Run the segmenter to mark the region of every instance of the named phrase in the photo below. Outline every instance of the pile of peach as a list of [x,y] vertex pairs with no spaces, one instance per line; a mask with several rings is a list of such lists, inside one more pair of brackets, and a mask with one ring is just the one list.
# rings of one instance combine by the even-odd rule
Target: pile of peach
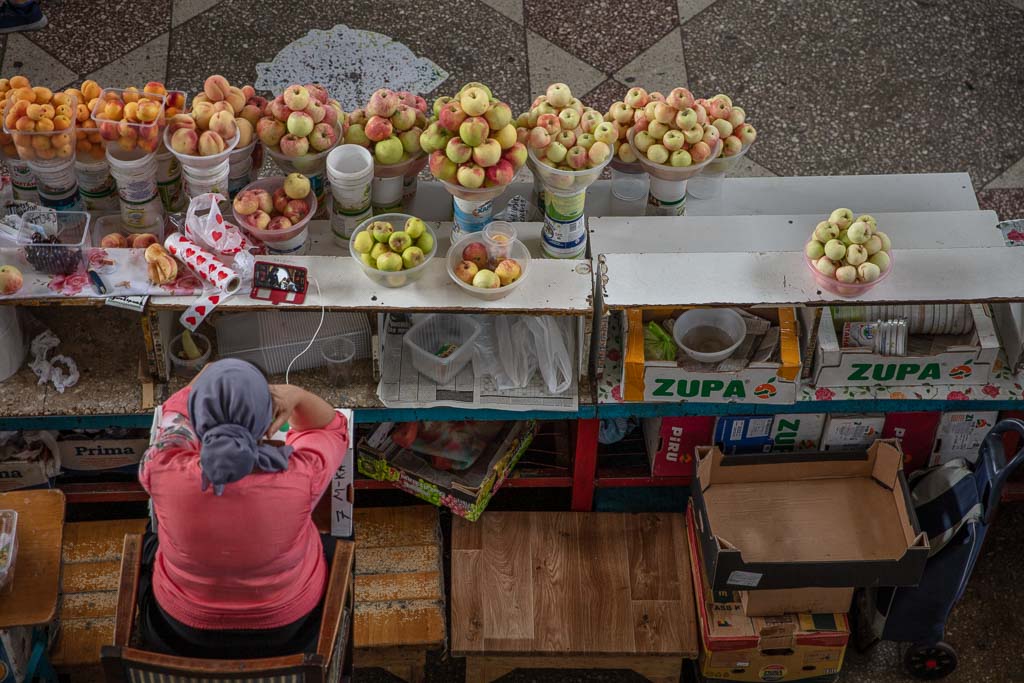
[[256,126],[256,133],[260,141],[269,148],[287,157],[294,158],[324,152],[335,146],[342,134],[342,125],[345,119],[340,103],[330,98],[326,89],[320,84],[293,84],[267,104]]
[[244,148],[253,143],[256,123],[267,100],[256,95],[253,87],[248,85],[241,88],[231,86],[223,76],[213,75],[206,79],[202,93],[197,94],[193,99],[190,114],[177,114],[170,118],[168,125],[169,147],[174,153],[190,156],[211,156],[223,153],[233,144],[237,148]]
[[379,89],[373,93],[367,105],[348,114],[344,141],[348,144],[356,144],[370,149],[377,163],[385,165],[400,163],[422,153],[420,137],[427,125],[427,104],[424,98],[407,91],[393,91],[386,89]]
[[147,233],[127,233],[113,232],[104,236],[101,240],[100,246],[103,248],[118,248],[145,249],[158,242],[155,235]]
[[597,167],[607,162],[616,151],[623,131],[615,120],[605,121],[600,112],[585,106],[573,96],[568,86],[562,83],[555,83],[548,87],[545,94],[535,99],[530,110],[520,115],[517,120],[517,134],[520,141],[525,143],[545,165],[561,170],[578,171]]
[[0,139],[5,153],[12,158],[16,156],[26,161],[62,159],[72,159],[74,155],[74,130],[76,99],[64,93],[54,93],[46,87],[32,87],[24,76],[15,76],[10,79],[0,79],[0,90],[5,102],[3,127],[4,131]]
[[101,140],[108,145],[115,145],[121,150],[128,152],[138,149],[148,154],[156,151],[160,143],[160,134],[166,120],[164,111],[166,91],[162,83],[150,82],[141,91],[135,87],[120,89],[103,89],[91,111],[91,118],[96,122]]

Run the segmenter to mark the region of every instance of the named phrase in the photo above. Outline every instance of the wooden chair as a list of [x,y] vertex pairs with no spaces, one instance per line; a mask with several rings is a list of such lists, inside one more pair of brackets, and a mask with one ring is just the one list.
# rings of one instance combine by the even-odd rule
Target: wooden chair
[[325,604],[316,653],[291,655],[271,658],[238,660],[193,659],[155,653],[131,647],[135,626],[138,583],[141,560],[142,535],[130,534],[125,536],[113,644],[102,648],[101,657],[106,681],[114,683],[170,683],[184,680],[190,683],[268,682],[283,683],[320,683],[340,681],[343,671],[347,673],[351,666],[351,639],[349,631],[353,610],[353,573],[354,543],[338,540],[325,594]]

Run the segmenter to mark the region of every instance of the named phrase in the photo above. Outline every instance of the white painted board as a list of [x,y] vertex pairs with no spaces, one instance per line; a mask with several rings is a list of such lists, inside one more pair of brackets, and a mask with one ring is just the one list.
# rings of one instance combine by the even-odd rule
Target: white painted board
[[[824,213],[797,215],[743,216],[707,216],[590,218],[591,254],[634,253],[706,252],[763,251],[802,250],[817,223],[827,217]],[[908,249],[921,249],[1002,246],[1005,241],[997,228],[998,218],[994,211],[965,211],[900,213],[874,213],[879,228],[891,238],[896,252]]]
[[750,252],[647,254],[611,254],[601,257],[604,269],[603,301],[606,308],[651,307],[671,307],[689,305],[733,305],[737,306],[822,304],[834,302],[911,303],[964,302],[971,303],[1024,299],[1024,271],[1015,250],[1002,247],[977,247],[960,249],[913,249],[895,253],[894,269],[887,279],[857,299],[844,298],[819,288],[807,267],[802,252]]

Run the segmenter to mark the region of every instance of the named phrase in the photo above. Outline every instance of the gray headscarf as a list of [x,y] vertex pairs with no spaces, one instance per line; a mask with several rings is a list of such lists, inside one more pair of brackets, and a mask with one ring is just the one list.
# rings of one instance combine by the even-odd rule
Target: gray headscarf
[[193,384],[188,401],[189,418],[201,443],[200,456],[203,492],[212,484],[216,495],[221,495],[226,484],[238,481],[255,470],[273,472],[286,470],[292,450],[291,446],[276,446],[260,442],[273,421],[273,404],[266,379],[255,366],[237,359],[225,359],[210,364]]

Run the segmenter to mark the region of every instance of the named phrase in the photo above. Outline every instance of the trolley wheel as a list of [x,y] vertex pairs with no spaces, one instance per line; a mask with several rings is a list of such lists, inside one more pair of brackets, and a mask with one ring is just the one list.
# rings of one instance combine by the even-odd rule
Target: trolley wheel
[[924,680],[936,680],[944,678],[955,670],[958,664],[958,658],[955,650],[945,642],[941,641],[933,644],[921,645],[913,645],[909,647],[904,657],[904,666],[907,672],[913,677]]

